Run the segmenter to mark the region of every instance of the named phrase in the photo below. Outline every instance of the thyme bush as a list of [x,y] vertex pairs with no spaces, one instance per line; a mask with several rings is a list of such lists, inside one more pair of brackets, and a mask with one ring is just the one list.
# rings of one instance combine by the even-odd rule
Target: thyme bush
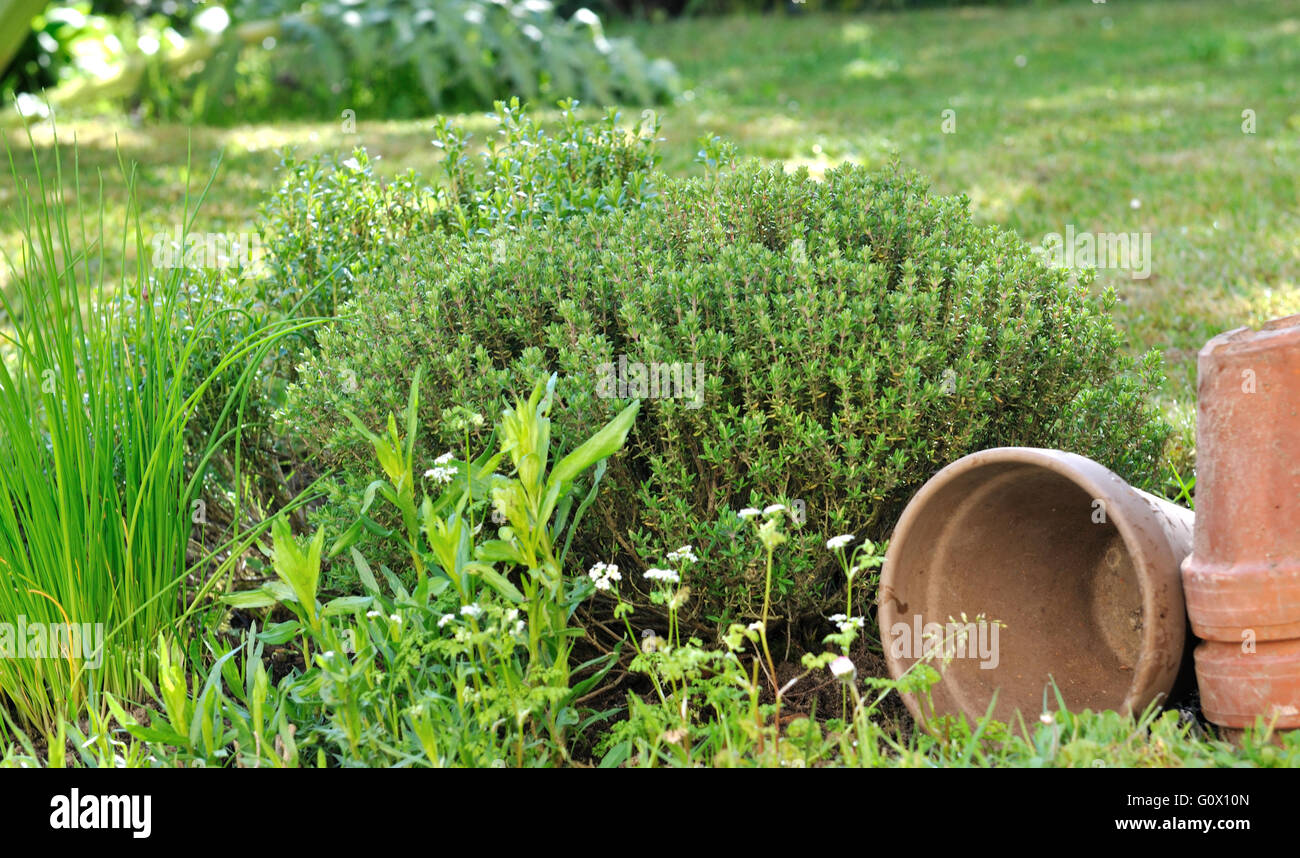
[[[664,185],[656,204],[511,230],[498,227],[477,243],[434,230],[353,284],[355,295],[303,361],[288,400],[290,420],[337,473],[333,498],[320,515],[345,522],[368,473],[368,452],[342,415],[349,410],[371,423],[400,403],[417,368],[429,382],[419,417],[430,433],[415,455],[421,469],[462,437],[461,405],[491,415],[541,372],[559,372],[557,395],[565,405],[553,428],[561,449],[605,423],[633,398],[646,398],[626,456],[611,463],[602,500],[574,537],[577,555],[643,571],[662,545],[692,544],[702,561],[687,572],[690,598],[678,617],[702,627],[756,618],[763,600],[761,563],[737,539],[742,508],[778,500],[792,511],[791,552],[773,573],[772,618],[807,641],[816,635],[843,582],[821,544],[838,532],[886,539],[907,499],[944,464],[978,449],[1004,445],[1060,447],[1093,457],[1139,485],[1150,485],[1168,429],[1145,398],[1161,376],[1158,356],[1128,359],[1107,311],[1113,296],[1090,295],[1091,276],[1050,267],[1013,233],[975,223],[965,197],[935,195],[921,178],[896,166],[877,172],[846,165],[816,182],[805,173],[747,164]],[[652,610],[647,592],[624,593],[638,610]]]

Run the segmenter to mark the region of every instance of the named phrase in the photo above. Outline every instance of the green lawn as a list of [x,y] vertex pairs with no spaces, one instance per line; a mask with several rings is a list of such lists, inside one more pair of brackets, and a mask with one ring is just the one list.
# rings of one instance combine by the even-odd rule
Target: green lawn
[[[1151,233],[1152,263],[1146,280],[1122,270],[1102,270],[1097,281],[1118,291],[1117,318],[1135,349],[1155,346],[1165,353],[1171,378],[1163,402],[1180,429],[1180,447],[1189,445],[1197,348],[1215,332],[1299,310],[1300,216],[1300,0],[1259,0],[1229,4],[1199,0],[836,16],[760,17],[678,21],[615,28],[638,39],[648,54],[674,59],[690,88],[678,105],[663,108],[666,170],[689,171],[699,135],[713,132],[738,143],[742,153],[822,171],[844,160],[881,165],[894,155],[932,177],[939,190],[966,193],[980,218],[1016,230],[1036,244],[1048,233]],[[341,123],[272,123],[223,129],[130,125],[125,119],[64,121],[60,139],[78,138],[82,164],[116,182],[115,146],[140,163],[139,184],[147,227],[169,228],[179,217],[179,193],[187,178],[187,146],[193,144],[193,182],[202,182],[223,149],[226,157],[198,228],[213,231],[250,231],[264,191],[274,185],[279,147],[339,151],[365,144],[390,174],[411,167],[429,175],[436,160],[426,121],[377,122],[360,115],[356,134],[343,134]],[[37,146],[48,160],[51,143],[48,131],[38,131]],[[0,245],[13,252],[17,236],[5,225]],[[1243,133],[1243,111],[1254,111],[1255,134]],[[119,206],[121,191],[110,188],[109,217]],[[27,146],[7,131],[21,161]],[[9,205],[12,189],[0,190],[0,205]],[[944,133],[945,109],[956,128]],[[641,108],[628,106],[629,123]],[[1174,456],[1185,467],[1185,448]]]

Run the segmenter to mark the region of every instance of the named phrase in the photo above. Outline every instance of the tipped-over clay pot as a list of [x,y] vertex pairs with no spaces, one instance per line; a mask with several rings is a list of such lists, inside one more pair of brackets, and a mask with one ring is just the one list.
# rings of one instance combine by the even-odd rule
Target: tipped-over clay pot
[[[940,639],[942,644],[930,661],[943,675],[931,692],[933,709],[912,694],[904,699],[915,717],[964,713],[970,720],[985,715],[997,691],[996,718],[1009,722],[1017,709],[1027,721],[1043,712],[1045,690],[1049,708],[1057,708],[1052,680],[1070,709],[1138,711],[1169,692],[1190,661],[1186,647],[1187,625],[1178,567],[1191,548],[1193,513],[1135,489],[1101,464],[1069,452],[1031,448],[994,448],[967,456],[940,470],[911,500],[894,531],[882,575],[879,608],[881,635],[891,675],[899,676]],[[974,624],[978,615],[1002,625]],[[944,653],[954,657],[943,667]]]

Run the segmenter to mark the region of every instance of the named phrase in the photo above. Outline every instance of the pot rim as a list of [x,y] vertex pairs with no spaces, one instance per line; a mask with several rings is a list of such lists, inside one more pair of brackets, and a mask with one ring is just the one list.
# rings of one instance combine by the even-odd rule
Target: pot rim
[[1251,354],[1258,351],[1282,348],[1292,342],[1300,344],[1300,313],[1268,320],[1257,328],[1244,326],[1219,334],[1207,341],[1198,354],[1198,358],[1208,359],[1212,356],[1234,356]]

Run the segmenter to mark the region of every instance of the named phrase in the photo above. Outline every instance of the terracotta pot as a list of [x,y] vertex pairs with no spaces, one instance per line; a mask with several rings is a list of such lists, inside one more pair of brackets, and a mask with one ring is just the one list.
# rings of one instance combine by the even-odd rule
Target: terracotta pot
[[1257,717],[1279,729],[1300,728],[1300,640],[1257,643],[1252,651],[1239,643],[1205,641],[1195,649],[1195,663],[1202,709],[1206,718],[1219,725],[1235,729],[1254,725]]
[[1183,564],[1183,582],[1191,624],[1198,637],[1240,644],[1246,638],[1262,641],[1300,638],[1300,314],[1266,323],[1259,331],[1243,328],[1212,338],[1198,354],[1197,482],[1196,495],[1197,519],[1193,553]]
[[1028,720],[1042,713],[1045,689],[1051,709],[1056,707],[1052,678],[1070,709],[1138,711],[1168,692],[1190,664],[1179,564],[1191,548],[1193,513],[1135,489],[1091,459],[1062,451],[1027,448],[996,448],[969,455],[945,467],[920,489],[904,511],[891,540],[881,580],[879,618],[888,667],[896,678],[924,654],[924,624],[942,625],[946,641],[960,640],[961,618],[981,615],[1006,625],[966,627],[965,647],[953,646],[941,680],[932,690],[933,711],[909,694],[904,700],[915,717],[963,713],[972,719],[984,716],[997,690],[996,717],[1007,722],[1017,709]]

